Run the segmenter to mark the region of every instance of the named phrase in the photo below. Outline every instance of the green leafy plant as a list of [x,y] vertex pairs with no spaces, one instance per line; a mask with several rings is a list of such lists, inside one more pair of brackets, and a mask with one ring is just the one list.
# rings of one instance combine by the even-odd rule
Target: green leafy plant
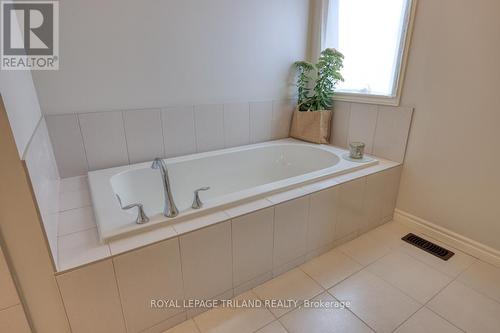
[[[339,71],[343,68],[343,62],[344,56],[338,51],[332,48],[327,48],[321,52],[317,65],[304,61],[299,61],[295,63],[298,74],[297,84],[298,90],[298,99],[299,111],[307,111],[330,110],[332,106],[332,100],[336,84],[340,81],[345,81]],[[315,73],[315,79],[314,86],[311,90],[311,73]]]

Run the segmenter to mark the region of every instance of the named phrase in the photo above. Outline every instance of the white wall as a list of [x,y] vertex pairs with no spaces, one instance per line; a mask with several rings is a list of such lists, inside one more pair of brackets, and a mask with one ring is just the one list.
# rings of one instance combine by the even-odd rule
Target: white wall
[[500,160],[500,92],[500,21],[498,17],[500,2],[496,0],[419,0],[413,39],[403,97],[403,104],[416,106],[403,174],[397,208],[494,248],[500,251],[500,176],[499,172]]
[[20,157],[22,157],[27,147],[29,141],[41,117],[40,107],[30,71],[1,71],[0,76],[0,90],[9,119],[10,124],[12,129]]
[[[37,125],[41,118],[41,113],[37,95],[34,86],[32,76],[30,71],[10,71],[0,70],[0,93],[2,97],[16,143],[20,157],[22,157],[34,132]],[[19,25],[13,25],[15,28]]]
[[203,104],[283,99],[289,97],[290,90],[295,91],[290,75],[291,63],[306,57],[309,7],[309,0],[180,0],[158,1],[117,0],[99,1],[64,0],[60,4],[60,70],[35,73],[35,81],[44,114],[57,114],[75,112],[133,109],[183,104]]

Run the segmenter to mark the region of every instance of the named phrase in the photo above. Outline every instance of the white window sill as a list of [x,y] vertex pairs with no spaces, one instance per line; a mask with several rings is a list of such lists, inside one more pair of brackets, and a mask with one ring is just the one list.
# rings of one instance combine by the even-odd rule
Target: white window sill
[[399,106],[400,102],[400,96],[387,96],[366,94],[352,93],[344,93],[339,92],[334,94],[333,101],[340,101],[360,103],[371,104],[384,105],[395,106]]

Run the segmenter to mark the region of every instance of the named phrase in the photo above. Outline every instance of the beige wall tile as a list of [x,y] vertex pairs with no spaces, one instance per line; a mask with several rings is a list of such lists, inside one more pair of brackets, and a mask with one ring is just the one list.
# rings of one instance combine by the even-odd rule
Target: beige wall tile
[[233,264],[233,276],[234,286],[238,286],[272,270],[273,235],[274,219],[274,208],[268,208],[253,213],[236,218],[232,220]]
[[166,157],[172,157],[194,153],[196,152],[196,140],[194,120],[194,106],[183,106],[181,107],[170,107],[162,110],[162,122]]
[[409,107],[400,107],[378,106],[378,113],[377,124],[375,132],[373,154],[396,162],[403,162],[412,118],[413,108]]
[[338,210],[339,208],[335,233],[336,239],[341,238],[356,231],[361,229],[365,224],[364,220],[366,215],[364,212],[364,197],[366,181],[366,177],[340,184],[339,195],[339,201]]
[[310,195],[310,207],[308,223],[307,242],[308,251],[316,250],[333,242],[335,238],[335,227],[337,219],[338,208],[338,198],[339,186],[314,193]]
[[249,144],[250,140],[249,111],[249,103],[230,103],[228,104],[224,104],[224,135],[225,147],[231,147]]
[[354,141],[360,141],[366,144],[365,152],[371,154],[373,151],[373,143],[377,119],[377,105],[354,103],[352,102],[350,112],[349,129],[348,140],[347,144]]
[[273,258],[273,267],[277,268],[306,254],[307,250],[306,237],[307,239],[307,223],[309,204],[309,197],[301,197],[275,206],[274,248]]
[[8,267],[2,250],[0,247],[0,295],[1,293],[0,302],[0,310],[1,310],[19,303],[20,301]]
[[224,148],[224,118],[223,105],[217,104],[212,105],[197,105],[194,112],[195,118],[196,139],[197,145],[197,151],[202,152],[220,149]]
[[231,226],[230,222],[226,222],[202,229],[180,237],[180,245],[182,256],[182,265],[185,291],[185,295],[187,299],[202,298],[209,298],[221,294],[230,289],[232,290],[232,260],[231,237]]
[[136,163],[150,161],[157,157],[164,157],[164,140],[162,131],[162,127],[160,111],[159,109],[153,109],[151,110],[133,110],[123,112],[123,117],[129,160],[131,164]]
[[126,332],[122,310],[112,262],[111,260],[106,260],[57,276],[57,279],[68,317],[73,333],[93,333]]
[[138,332],[143,330],[184,311],[184,308],[155,308],[151,306],[151,300],[177,300],[181,303],[184,298],[181,265],[178,239],[176,238],[118,256],[113,259],[127,328],[129,332]]
[[350,114],[351,103],[345,102],[336,101],[334,102],[331,132],[332,130],[330,143],[335,146],[342,147],[347,147],[348,145],[349,128]]
[[95,170],[125,165],[129,163],[122,112],[104,112],[80,114],[78,116],[89,166],[89,170]]

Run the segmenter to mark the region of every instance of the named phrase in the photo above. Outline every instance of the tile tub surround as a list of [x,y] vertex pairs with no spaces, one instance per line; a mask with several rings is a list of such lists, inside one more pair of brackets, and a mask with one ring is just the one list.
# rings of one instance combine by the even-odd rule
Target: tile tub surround
[[284,100],[200,105],[168,106],[159,108],[55,115],[45,115],[59,170],[62,178],[85,175],[87,171],[130,164],[152,160],[156,157],[172,157],[244,145],[288,137],[288,132],[295,103],[293,99]]
[[413,113],[413,107],[402,106],[396,107],[344,102],[334,102],[334,113],[332,119],[332,129],[331,144],[338,147],[347,148],[349,143],[353,141],[363,141],[366,145],[365,152],[394,161],[402,163],[404,159]]
[[[500,271],[458,250],[447,246],[457,254],[446,262],[440,261],[442,265],[458,272],[456,276],[444,276],[438,268],[425,258],[435,258],[415,247],[409,248],[400,238],[410,232],[425,236],[417,231],[396,222],[389,222],[304,263],[284,274],[258,282],[243,292],[225,292],[239,300],[293,299],[301,303],[306,300],[352,300],[349,309],[303,308],[218,308],[188,317],[186,311],[172,314],[185,309],[168,309],[169,313],[156,312],[140,307],[149,298],[152,291],[168,298],[163,292],[178,285],[179,268],[175,268],[181,258],[175,246],[176,239],[135,251],[57,276],[74,332],[136,332],[146,322],[144,318],[165,319],[158,323],[150,322],[149,327],[139,332],[190,333],[215,332],[335,332],[339,330],[343,332],[496,332],[499,325],[500,304],[494,297],[498,288],[493,282],[500,277]],[[141,310],[134,315],[120,314],[120,302],[123,309],[132,304]],[[158,268],[155,259],[168,259],[173,264],[170,270],[163,262]],[[206,233],[206,246],[217,241]],[[146,274],[126,273],[141,268]],[[112,310],[102,310],[109,306],[119,307]],[[77,302],[74,298],[75,294],[81,295]],[[96,312],[94,301],[100,303]],[[159,276],[150,277],[153,271]],[[397,272],[395,276],[387,272]]]
[[58,170],[45,120],[42,117],[26,149],[24,158],[38,206],[43,225],[53,258],[54,262],[57,262],[57,236],[59,204],[59,186],[60,182]]
[[[51,115],[45,116],[60,174],[62,178],[85,175],[87,171],[147,161],[159,156],[167,158],[278,139],[287,138],[292,115],[295,108],[295,100],[284,100],[228,103],[222,104],[172,106],[149,109],[123,110],[86,113]],[[366,143],[367,153],[398,162],[403,162],[413,111],[411,107],[389,107],[357,103],[335,102],[331,143],[336,146],[346,148],[349,141],[361,140]]]
[[[96,243],[97,233],[94,227],[60,236],[60,272],[56,275],[68,312],[68,316],[74,332],[104,332],[111,327],[117,332],[123,332],[126,325],[128,332],[160,332],[203,311],[183,308],[166,310],[150,309],[149,304],[152,297],[156,299],[211,299],[217,297],[227,298],[245,292],[270,279],[290,270],[360,234],[391,220],[392,214],[384,216],[382,210],[377,210],[377,219],[366,217],[371,211],[368,203],[380,196],[394,206],[401,166],[384,160],[381,164],[356,172],[313,184],[268,198],[245,204],[217,214],[176,224],[106,244]],[[356,186],[363,213],[360,219],[352,218],[353,207],[349,205],[343,206],[340,199],[346,190],[351,193],[350,185],[353,181],[362,182],[363,186]],[[339,222],[339,216],[348,216],[356,225],[351,234],[341,238],[335,233],[335,227]],[[82,211],[78,222],[73,223],[73,230],[89,227]],[[286,228],[287,211],[297,212],[293,228]],[[326,217],[310,214],[310,207],[330,216]],[[291,244],[302,244],[285,256]],[[96,312],[93,302],[100,302],[104,305]],[[317,286],[321,292],[321,283],[328,284],[333,280],[323,279]],[[368,181],[381,177],[393,182]],[[101,285],[90,281],[106,281],[106,286]],[[305,290],[303,297],[315,296]],[[379,191],[367,188],[371,186],[379,186]],[[267,294],[264,289],[259,297]],[[357,267],[354,263],[348,271]]]

